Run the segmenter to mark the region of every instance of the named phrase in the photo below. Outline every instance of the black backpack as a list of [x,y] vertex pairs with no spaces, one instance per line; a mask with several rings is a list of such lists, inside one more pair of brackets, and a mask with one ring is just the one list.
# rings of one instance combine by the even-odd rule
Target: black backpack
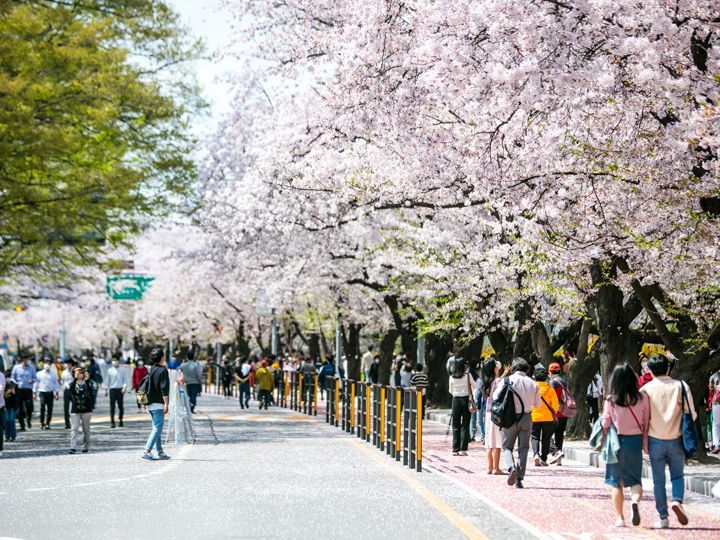
[[[491,418],[493,423],[499,427],[507,429],[513,426],[519,419],[521,415],[516,414],[515,404],[513,395],[517,395],[510,382],[506,381],[499,394],[497,399],[493,403],[491,407]],[[524,404],[518,394],[521,405],[521,408],[524,412]]]
[[138,404],[144,406],[149,405],[149,398],[148,393],[150,389],[150,372],[141,381],[136,392],[136,399]]

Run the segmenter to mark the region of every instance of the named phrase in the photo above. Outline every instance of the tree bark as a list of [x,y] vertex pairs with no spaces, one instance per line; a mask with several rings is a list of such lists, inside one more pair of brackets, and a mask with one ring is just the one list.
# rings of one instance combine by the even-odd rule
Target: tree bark
[[380,360],[379,371],[379,383],[383,385],[390,385],[390,375],[394,352],[395,346],[399,336],[399,332],[395,329],[391,327],[381,339],[379,349]]
[[546,367],[553,361],[553,352],[547,332],[544,325],[540,321],[536,321],[530,329],[530,334],[532,342],[532,347],[537,356]]
[[427,373],[429,381],[429,386],[427,392],[428,401],[437,406],[449,406],[450,402],[450,395],[448,389],[448,374],[446,368],[446,359],[448,354],[453,348],[453,339],[448,335],[444,335],[426,334],[426,357]]
[[353,323],[349,323],[346,330],[345,324],[341,325],[341,337],[343,344],[343,350],[347,360],[347,377],[354,380],[360,380],[360,337],[361,325]]

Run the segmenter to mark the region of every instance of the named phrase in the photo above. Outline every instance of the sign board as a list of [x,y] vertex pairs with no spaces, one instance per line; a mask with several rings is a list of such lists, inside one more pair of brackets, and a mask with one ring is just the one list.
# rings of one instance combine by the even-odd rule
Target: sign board
[[115,300],[140,300],[150,284],[155,278],[139,275],[126,274],[119,276],[108,276],[106,283],[106,290],[109,298]]

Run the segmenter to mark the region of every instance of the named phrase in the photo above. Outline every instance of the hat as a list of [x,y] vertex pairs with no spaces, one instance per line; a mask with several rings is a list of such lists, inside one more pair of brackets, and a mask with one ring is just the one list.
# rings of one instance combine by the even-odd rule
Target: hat
[[558,373],[562,371],[562,368],[559,362],[554,362],[549,365],[549,372],[554,373]]

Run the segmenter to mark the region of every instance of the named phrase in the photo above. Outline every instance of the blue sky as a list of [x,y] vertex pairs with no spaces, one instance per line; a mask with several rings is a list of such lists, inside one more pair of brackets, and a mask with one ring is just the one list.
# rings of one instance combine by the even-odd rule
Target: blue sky
[[[208,54],[214,55],[226,49],[230,40],[231,31],[228,16],[220,10],[220,0],[169,0],[170,4],[179,12],[184,22],[191,30],[195,36],[200,37],[206,42]],[[207,135],[212,131],[218,120],[230,110],[230,87],[220,79],[222,75],[232,68],[230,60],[196,61],[195,71],[205,99],[211,104],[210,117],[201,120],[196,127],[199,135]]]

